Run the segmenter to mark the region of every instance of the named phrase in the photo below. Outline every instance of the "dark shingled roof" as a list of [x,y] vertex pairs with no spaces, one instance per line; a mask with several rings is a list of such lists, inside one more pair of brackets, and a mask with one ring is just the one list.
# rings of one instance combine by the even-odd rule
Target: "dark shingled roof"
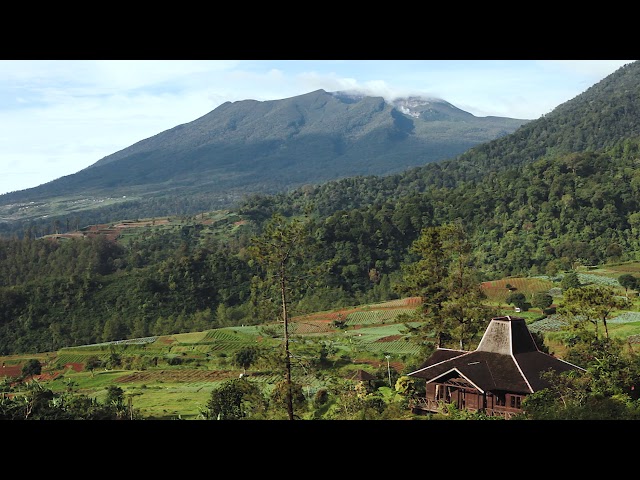
[[467,352],[459,350],[437,349],[421,367],[407,375],[419,378],[423,378],[428,382],[444,379],[448,377],[462,377],[483,392],[500,390],[526,394],[535,392],[546,387],[548,383],[540,378],[541,372],[550,369],[560,372],[571,370],[584,370],[579,367],[540,351],[529,331],[523,318],[507,316],[493,318],[475,351]]

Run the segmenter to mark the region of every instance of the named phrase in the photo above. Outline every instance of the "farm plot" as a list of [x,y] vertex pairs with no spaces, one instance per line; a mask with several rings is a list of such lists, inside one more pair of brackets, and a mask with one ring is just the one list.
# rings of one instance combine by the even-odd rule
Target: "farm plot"
[[295,317],[291,321],[292,333],[302,334],[329,333],[336,331],[336,322],[344,322],[345,326],[358,328],[362,326],[391,323],[402,313],[409,313],[419,305],[420,297],[410,297],[376,304],[365,305],[357,307],[349,307],[327,312],[323,312]]
[[[208,344],[216,342],[251,342],[255,343],[256,339],[256,335],[240,331],[240,328],[229,327],[216,329],[207,331],[205,335],[195,343],[206,343]],[[190,342],[184,342],[181,337],[181,343],[192,343]]]
[[392,325],[376,327],[367,327],[356,330],[346,332],[342,342],[348,344],[349,348],[359,353],[365,352],[373,354],[393,354],[398,356],[405,355],[414,355],[419,353],[420,347],[416,344],[409,341],[403,324]]
[[291,322],[290,327],[290,333],[299,334],[305,334],[328,333],[335,331],[336,329],[331,323],[326,321],[320,320],[297,320]]
[[528,330],[539,333],[544,332],[554,332],[562,330],[568,326],[568,323],[565,319],[558,315],[553,314],[541,320],[536,321],[528,325]]
[[621,314],[607,321],[607,323],[611,324],[622,323],[627,323],[640,322],[640,312],[634,312],[628,311]]
[[[266,340],[260,335],[258,330],[254,327],[247,332],[240,331],[239,328],[229,327],[217,329],[207,331],[206,335],[195,345],[199,346],[198,350],[202,352],[221,353],[232,354],[241,349],[250,346],[254,346],[258,343],[261,343]],[[186,346],[182,341],[180,346]]]
[[224,380],[237,377],[236,371],[222,370],[182,369],[164,369],[162,370],[154,369],[152,370],[136,371],[118,378],[118,383],[149,383],[158,382],[162,383],[169,382],[187,383],[196,382],[212,382]]
[[290,333],[298,334],[302,335],[307,334],[322,334],[334,332],[337,330],[335,322],[344,322],[347,317],[352,313],[357,312],[358,308],[346,308],[328,312],[323,312],[299,316],[292,318],[290,325]]
[[378,324],[393,323],[397,317],[401,314],[410,312],[405,308],[396,308],[394,309],[380,309],[365,311],[354,312],[348,315],[345,323],[347,326],[364,325],[371,325]]
[[408,298],[397,299],[375,304],[368,305],[368,307],[377,309],[384,308],[401,308],[399,307],[408,308],[414,308],[420,305],[421,301],[421,297],[406,297]]
[[555,286],[554,282],[547,278],[537,277],[519,277],[517,278],[509,278],[491,281],[483,282],[481,286],[482,291],[486,294],[489,301],[505,304],[508,296],[513,292],[523,293],[527,298],[531,298],[534,293],[541,292],[547,292]]
[[5,361],[0,368],[0,377],[19,377],[21,374],[23,366],[23,363],[13,364],[7,364]]
[[170,347],[170,353],[179,353],[186,354],[190,353],[201,354],[205,354],[211,351],[210,345],[197,344],[195,345],[178,345]]

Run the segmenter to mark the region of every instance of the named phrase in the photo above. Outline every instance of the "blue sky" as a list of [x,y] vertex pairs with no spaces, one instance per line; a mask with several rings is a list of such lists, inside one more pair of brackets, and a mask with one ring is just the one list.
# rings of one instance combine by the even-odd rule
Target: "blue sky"
[[190,122],[208,113],[224,102],[250,99],[262,101],[293,97],[319,89],[330,91],[357,91],[389,99],[411,95],[439,98],[477,116],[491,115],[523,119],[536,119],[583,92],[632,60],[237,60],[0,60],[0,194],[34,187],[88,167],[102,158],[175,126]]

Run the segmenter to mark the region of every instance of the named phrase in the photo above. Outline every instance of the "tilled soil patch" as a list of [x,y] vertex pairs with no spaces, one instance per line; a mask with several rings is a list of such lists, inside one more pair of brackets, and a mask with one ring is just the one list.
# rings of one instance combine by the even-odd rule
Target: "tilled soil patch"
[[180,369],[178,370],[157,370],[136,372],[119,378],[117,381],[121,383],[161,381],[164,382],[188,382],[209,381],[213,382],[238,377],[238,373],[221,370],[214,370]]

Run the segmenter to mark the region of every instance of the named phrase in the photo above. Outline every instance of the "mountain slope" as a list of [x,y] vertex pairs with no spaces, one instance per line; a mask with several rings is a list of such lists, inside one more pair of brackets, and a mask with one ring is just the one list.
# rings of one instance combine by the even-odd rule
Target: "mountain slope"
[[640,62],[636,61],[622,67],[579,95],[555,108],[552,112],[525,125],[514,134],[478,146],[465,152],[457,158],[442,164],[443,169],[460,179],[476,179],[488,174],[532,162],[547,155],[576,152],[593,151],[610,147],[625,138],[632,138],[640,136]]
[[[0,196],[0,220],[12,221],[77,213],[79,204],[92,208],[87,202],[88,198],[110,199],[110,203],[141,202],[166,196],[201,196],[207,209],[228,207],[247,194],[282,192],[309,183],[316,184],[335,179],[358,175],[385,175],[455,156],[478,144],[513,132],[528,120],[492,117],[480,118],[464,112],[441,100],[411,98],[397,101],[394,107],[381,98],[318,91],[282,100],[260,102],[252,100],[225,103],[203,117],[160,133],[104,158],[84,170],[37,187]],[[29,209],[15,208],[20,202],[42,202]],[[55,211],[47,211],[44,204],[50,205],[54,197],[59,199]],[[152,214],[161,215],[168,212],[158,210]],[[197,213],[198,203],[189,213]]]

